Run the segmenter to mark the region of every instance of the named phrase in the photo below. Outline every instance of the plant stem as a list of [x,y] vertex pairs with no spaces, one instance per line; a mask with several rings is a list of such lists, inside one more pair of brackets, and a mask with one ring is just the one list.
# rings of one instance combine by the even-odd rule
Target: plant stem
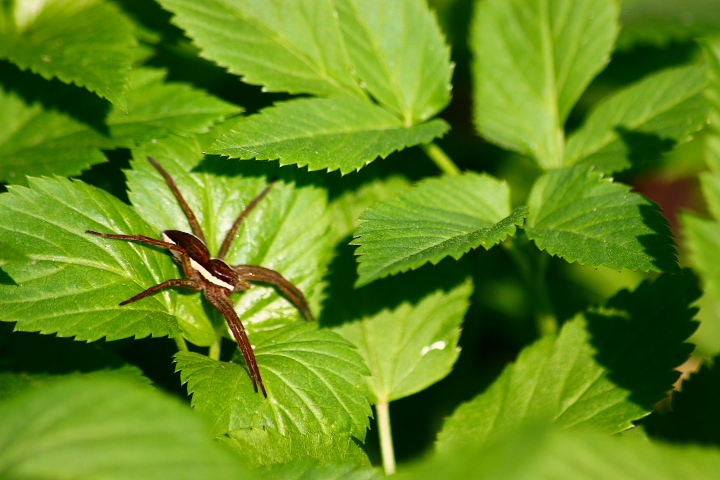
[[550,257],[543,252],[539,252],[536,264],[535,274],[532,285],[535,307],[535,313],[536,325],[540,334],[543,335],[557,332],[558,324],[552,305],[547,288],[547,265]]
[[221,346],[221,338],[219,335],[215,335],[215,340],[209,349],[208,356],[211,359],[216,360],[220,360]]
[[188,348],[184,338],[180,335],[179,335],[174,338],[174,339],[179,351],[188,351]]
[[378,402],[375,406],[377,419],[378,431],[380,442],[382,459],[384,471],[386,475],[391,475],[395,473],[396,467],[390,420],[389,407],[389,402]]
[[440,147],[436,143],[432,142],[428,144],[422,144],[421,147],[428,156],[445,175],[456,175],[461,173],[461,171]]

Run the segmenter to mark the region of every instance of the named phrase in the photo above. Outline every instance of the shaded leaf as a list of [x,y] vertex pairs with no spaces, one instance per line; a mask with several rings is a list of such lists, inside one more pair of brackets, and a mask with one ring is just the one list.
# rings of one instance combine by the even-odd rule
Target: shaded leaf
[[677,144],[690,140],[692,135],[703,128],[707,119],[707,105],[702,92],[707,85],[706,68],[691,66],[667,70],[650,76],[628,87],[599,103],[588,117],[583,126],[572,134],[568,140],[563,165],[579,164],[592,165],[600,171],[608,173],[626,169],[658,158]]
[[691,321],[696,309],[688,307],[700,295],[697,287],[688,276],[665,274],[652,283],[644,282],[632,293],[624,290],[608,301],[605,307],[591,310],[564,325],[558,335],[548,335],[523,350],[514,364],[508,366],[488,390],[461,406],[447,420],[438,437],[438,449],[446,451],[463,442],[483,443],[515,430],[526,421],[552,422],[562,428],[582,426],[609,433],[615,433],[631,428],[632,422],[649,414],[654,403],[663,398],[679,375],[673,369],[685,361],[692,350],[692,345],[683,343],[695,330],[697,324]]
[[527,212],[523,206],[510,212],[510,193],[507,184],[490,176],[468,172],[462,175],[426,180],[392,200],[384,202],[368,210],[360,217],[361,225],[355,233],[354,245],[360,245],[356,252],[359,258],[357,287],[379,278],[416,268],[428,262],[435,264],[448,255],[457,259],[470,250],[481,246],[488,249],[515,232],[516,225],[521,225]]
[[273,330],[253,333],[250,338],[268,395],[267,399],[255,392],[244,365],[216,361],[192,352],[180,352],[175,357],[183,383],[187,382],[194,408],[213,420],[213,436],[219,436],[231,431],[247,428],[272,428],[282,435],[294,433],[307,434],[346,434],[364,440],[370,413],[364,376],[368,373],[361,357],[352,345],[337,334],[310,324],[297,323]]
[[271,428],[248,428],[229,432],[221,441],[231,447],[244,461],[250,467],[284,464],[310,459],[319,464],[334,463],[342,463],[354,466],[370,467],[370,462],[366,453],[349,435],[331,435],[312,433],[307,434],[287,433],[283,436]]
[[473,18],[470,45],[475,58],[472,66],[474,91],[474,116],[477,130],[491,141],[533,158],[545,169],[561,166],[564,144],[564,124],[570,111],[591,80],[606,64],[618,30],[618,5],[615,1],[593,0],[531,0],[489,0],[477,3]]
[[374,315],[351,322],[347,322],[334,330],[355,344],[373,374],[368,380],[372,403],[387,403],[423,390],[449,374],[460,352],[457,345],[460,334],[460,326],[469,305],[469,299],[473,291],[472,282],[467,280],[449,291],[438,289],[414,304],[406,301],[393,310],[385,309]]
[[674,480],[679,478],[714,480],[720,467],[720,452],[715,449],[701,448],[694,446],[673,446],[590,432],[559,431],[531,426],[490,445],[471,443],[423,460],[392,477],[400,480],[409,479],[418,480],[444,478],[449,480],[482,479],[521,479],[526,478],[556,480],[597,479],[661,479]]
[[645,271],[677,271],[674,245],[667,222],[657,210],[657,206],[639,194],[630,191],[630,187],[617,183],[588,167],[579,166],[548,172],[537,179],[528,199],[529,213],[525,227],[528,237],[532,239],[540,249],[561,257],[569,262],[620,269],[624,268]]
[[305,0],[289,3],[282,0],[232,2],[225,0],[211,0],[200,3],[192,0],[159,0],[161,5],[175,14],[173,21],[186,31],[200,49],[202,56],[227,68],[232,73],[242,76],[245,82],[263,86],[266,91],[286,91],[292,93],[307,93],[324,96],[364,96],[351,74],[351,70],[332,0]]
[[22,68],[31,70],[47,79],[55,77],[66,83],[72,83],[85,88],[105,98],[123,110],[127,110],[125,96],[127,91],[128,75],[135,54],[134,49],[137,45],[131,22],[114,3],[97,0],[52,0],[43,3],[38,12],[15,7],[30,14],[16,16],[16,29],[5,28],[0,34],[0,58],[8,59]]
[[178,82],[165,82],[166,73],[161,70],[146,68],[135,68],[131,74],[127,98],[128,104],[128,113],[113,108],[109,114],[107,120],[111,136],[115,145],[128,147],[136,145],[142,140],[164,137],[171,133],[179,134],[206,133],[214,123],[240,111],[238,107],[184,83]]
[[[108,113],[106,118],[83,118],[84,110],[98,106],[90,104],[68,112],[65,105],[55,105],[53,99],[45,98],[39,90],[49,88],[50,94],[62,97],[73,95],[68,90],[33,82],[21,93],[35,99],[39,94],[40,100],[29,103],[16,93],[0,91],[0,178],[15,183],[23,181],[25,175],[59,174],[74,175],[94,164],[104,161],[106,156],[99,149],[134,146],[141,140],[166,136],[170,133],[182,134],[207,132],[212,124],[231,114],[238,112],[238,108],[183,83],[164,83],[165,73],[160,70],[137,67],[130,76],[130,89],[127,96],[129,114],[114,106]],[[18,83],[28,80],[22,76],[13,79],[11,86],[18,90]]]
[[717,414],[717,399],[720,394],[720,368],[718,368],[718,358],[713,359],[714,365],[705,365],[688,379],[683,380],[680,391],[673,391],[672,396],[672,410],[664,415],[656,413],[647,419],[643,424],[649,434],[656,438],[662,438],[670,441],[720,446],[720,418]]
[[440,111],[449,103],[453,67],[450,62],[450,50],[445,43],[436,18],[424,2],[412,0],[397,0],[390,2],[379,0],[337,0],[335,4],[350,58],[355,72],[362,84],[379,103],[402,118],[405,127],[427,120]]
[[[302,176],[292,169],[278,169],[277,165],[257,162],[231,162],[215,157],[203,158],[199,142],[191,138],[171,137],[134,150],[133,170],[127,173],[130,200],[155,231],[153,237],[158,238],[161,231],[168,229],[192,231],[176,199],[159,173],[146,159],[152,155],[170,174],[197,217],[205,235],[211,254],[216,255],[226,234],[239,214],[273,179],[277,179],[270,191],[243,222],[225,258],[230,265],[243,264],[258,265],[278,271],[304,293],[313,312],[318,312],[322,293],[322,276],[331,251],[327,234],[329,217],[326,192]],[[248,329],[273,328],[267,320],[286,322],[300,318],[297,308],[268,285],[258,284],[232,298],[241,319]]]
[[97,377],[93,378],[74,378],[31,391],[0,404],[0,475],[4,478],[89,478],[125,479],[148,478],[156,479],[248,478],[247,474],[235,458],[208,439],[205,426],[186,407],[158,392],[130,381]]
[[30,187],[11,186],[8,193],[0,195],[0,209],[3,219],[0,229],[0,241],[15,245],[30,261],[8,263],[4,268],[19,286],[0,285],[1,320],[16,321],[17,330],[51,333],[90,341],[105,337],[109,340],[131,337],[174,335],[178,333],[177,323],[169,311],[171,291],[157,294],[143,302],[121,307],[118,303],[178,273],[168,256],[156,250],[124,242],[113,242],[86,234],[85,229],[100,231],[121,231],[152,235],[150,227],[129,207],[105,192],[78,181],[74,182],[65,179],[30,178]]
[[434,138],[442,136],[449,128],[447,123],[439,119],[415,126],[406,126],[396,117],[387,111],[369,102],[352,98],[316,99],[305,98],[286,102],[264,109],[261,113],[240,119],[230,126],[229,131],[217,140],[207,152],[235,158],[264,160],[279,158],[281,165],[296,164],[301,167],[308,166],[309,170],[340,170],[343,174],[358,170],[378,157],[386,158],[390,153],[406,147],[430,142]]

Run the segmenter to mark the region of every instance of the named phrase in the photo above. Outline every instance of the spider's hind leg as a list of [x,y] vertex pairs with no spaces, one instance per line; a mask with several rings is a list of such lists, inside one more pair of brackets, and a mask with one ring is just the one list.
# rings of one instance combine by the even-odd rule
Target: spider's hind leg
[[245,281],[266,283],[274,285],[280,292],[283,295],[296,306],[305,320],[314,320],[308,304],[302,292],[294,285],[286,279],[279,273],[273,270],[258,266],[248,265],[238,265],[232,267],[238,275],[240,279]]

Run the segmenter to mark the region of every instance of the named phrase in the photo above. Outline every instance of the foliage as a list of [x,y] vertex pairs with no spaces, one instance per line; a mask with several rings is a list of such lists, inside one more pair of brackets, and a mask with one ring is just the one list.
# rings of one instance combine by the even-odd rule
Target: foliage
[[[0,478],[379,478],[396,470],[401,478],[712,478],[720,463],[715,404],[719,371],[709,363],[720,350],[720,43],[720,6],[694,1],[683,7],[699,20],[682,25],[637,2],[590,0],[478,0],[474,2],[410,0],[195,1],[15,0],[0,6],[0,379]],[[268,191],[241,224],[225,257],[229,265],[256,265],[277,271],[303,293],[316,320],[306,324],[290,299],[262,281],[231,297],[252,346],[269,396],[257,393],[224,318],[196,292],[170,288],[124,306],[119,303],[184,272],[166,249],[88,235],[87,230],[158,237],[163,230],[192,230],[176,196],[148,156],[166,169],[198,219],[210,253],[215,256],[237,217],[261,191]],[[680,216],[652,190],[662,180],[698,178],[706,205]],[[695,361],[707,363],[672,398],[672,413],[661,413],[664,400],[696,345]]]

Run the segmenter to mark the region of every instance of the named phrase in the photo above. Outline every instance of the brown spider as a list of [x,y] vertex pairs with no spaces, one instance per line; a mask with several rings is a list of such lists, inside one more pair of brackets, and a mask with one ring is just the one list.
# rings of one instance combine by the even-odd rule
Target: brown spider
[[250,344],[244,328],[229,297],[233,292],[246,290],[252,286],[251,281],[271,284],[278,288],[282,294],[296,306],[305,320],[313,320],[307,303],[302,293],[278,272],[258,266],[246,265],[231,266],[223,261],[242,221],[271,189],[272,183],[253,199],[240,214],[227,234],[216,257],[211,259],[203,233],[195,216],[171,177],[151,156],[147,158],[164,178],[184,211],[192,228],[193,234],[175,230],[167,230],[162,232],[163,241],[140,235],[110,234],[87,230],[86,233],[106,238],[133,241],[164,247],[170,250],[175,260],[181,264],[186,278],[166,280],[119,304],[126,305],[166,288],[173,287],[183,287],[195,290],[202,290],[207,299],[224,317],[244,357],[256,394],[259,386],[263,394],[267,399],[267,394]]

